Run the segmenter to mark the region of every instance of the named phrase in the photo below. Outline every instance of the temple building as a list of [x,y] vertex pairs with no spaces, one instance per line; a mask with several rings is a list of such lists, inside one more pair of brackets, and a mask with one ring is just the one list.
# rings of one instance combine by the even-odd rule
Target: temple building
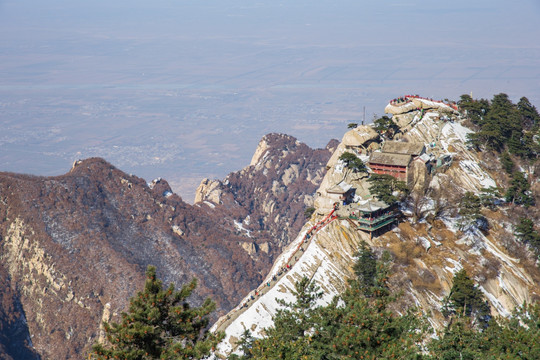
[[383,145],[381,151],[372,153],[368,163],[373,173],[390,175],[409,184],[414,182],[410,173],[411,162],[422,157],[425,153],[425,147],[423,143],[413,142],[387,141]]
[[415,159],[417,157],[421,155],[425,152],[425,144],[418,142],[412,142],[390,141],[386,141],[383,145],[381,151],[384,153],[410,155]]
[[355,189],[349,184],[343,181],[331,187],[326,190],[328,197],[332,198],[337,203],[345,205],[349,203],[354,197]]
[[341,218],[346,218],[353,221],[358,229],[370,233],[370,237],[375,236],[384,231],[394,223],[396,223],[399,212],[396,204],[388,205],[382,201],[370,200],[365,200],[350,205],[345,208],[340,209],[339,214]]
[[371,156],[369,161],[369,165],[373,173],[390,175],[402,181],[407,181],[408,169],[412,159],[411,155],[397,154],[392,154],[381,152],[374,152]]

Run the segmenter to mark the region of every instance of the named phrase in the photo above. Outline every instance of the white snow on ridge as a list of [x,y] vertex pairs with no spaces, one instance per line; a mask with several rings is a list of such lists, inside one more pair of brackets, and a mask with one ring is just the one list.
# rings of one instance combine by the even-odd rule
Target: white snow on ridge
[[473,133],[472,130],[456,122],[446,122],[441,131],[443,136],[449,139],[453,139],[458,140],[464,143],[468,142],[467,141],[467,135]]
[[445,267],[445,269],[453,274],[454,274],[463,269],[463,267],[460,262],[457,261],[450,258],[446,258],[447,261],[454,265],[454,267],[452,268],[448,266]]
[[[308,230],[312,228],[313,224],[309,221],[304,227],[295,240],[289,244],[274,263],[274,264],[268,275],[266,277],[263,283],[270,281],[273,277],[277,275],[281,268],[285,267],[288,260],[296,250],[301,242],[303,242],[303,239]],[[238,310],[241,309],[242,305],[247,302],[250,298],[251,294],[248,294],[240,303],[240,304],[229,312],[229,314]],[[212,328],[211,331],[216,331],[216,325],[222,321],[218,321]],[[241,224],[234,220],[237,230]]]
[[284,251],[275,262],[271,270],[265,280],[265,282],[267,281],[277,274],[286,264],[288,260],[295,252],[298,247],[303,241],[304,237],[308,231],[312,228],[313,224],[311,223],[307,223],[294,241],[290,244],[287,247]]
[[454,110],[451,107],[445,103],[441,101],[435,101],[419,97],[415,98],[414,97],[413,101],[418,101],[423,103],[431,107],[440,109],[441,108],[446,108],[452,111]]
[[245,232],[248,237],[251,237],[250,233],[251,231],[245,228],[244,229],[243,223],[237,222],[235,219],[234,221],[234,225],[237,230],[241,232]]
[[470,160],[460,160],[459,164],[464,173],[469,179],[478,184],[482,188],[496,187],[497,185],[495,181],[482,169],[476,161]]
[[[262,337],[264,329],[273,325],[272,319],[278,308],[283,307],[276,300],[280,299],[290,303],[295,301],[292,291],[295,287],[295,283],[304,276],[311,276],[311,281],[324,286],[323,291],[323,296],[319,301],[320,305],[328,304],[334,296],[340,294],[340,289],[335,288],[327,279],[332,278],[342,278],[347,277],[332,262],[328,257],[325,250],[317,243],[317,236],[327,230],[324,228],[312,238],[311,242],[303,254],[299,254],[298,262],[288,271],[283,274],[263,296],[256,297],[254,290],[242,301],[240,306],[228,314],[234,313],[254,295],[255,299],[250,301],[250,306],[228,325],[225,331],[226,337],[218,346],[218,353],[227,354],[234,350],[232,342],[241,336],[245,329],[249,329],[255,337]],[[300,234],[287,251],[282,254],[265,281],[265,284],[285,266],[286,262],[303,240],[305,231]],[[212,332],[218,328],[214,325]]]
[[455,146],[459,145],[462,149],[466,149],[467,135],[474,132],[457,122],[445,122],[440,132],[440,142],[446,152],[450,153],[448,149],[451,144]]

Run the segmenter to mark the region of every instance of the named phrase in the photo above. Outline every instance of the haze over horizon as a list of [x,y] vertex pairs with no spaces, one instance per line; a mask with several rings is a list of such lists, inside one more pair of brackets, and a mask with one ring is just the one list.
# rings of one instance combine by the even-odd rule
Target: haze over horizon
[[473,92],[473,97],[491,99],[494,94],[505,92],[516,103],[523,95],[540,108],[540,5],[536,0],[506,1],[455,1],[451,3],[433,3],[427,0],[403,2],[333,1],[300,1],[276,2],[156,0],[152,2],[119,0],[90,2],[54,0],[45,3],[32,0],[0,0],[0,170],[41,175],[59,175],[68,171],[74,160],[98,155],[123,170],[148,179],[164,177],[185,200],[192,202],[194,192],[202,177],[220,178],[247,165],[261,137],[270,132],[287,133],[314,147],[323,147],[332,138],[341,138],[349,122],[362,122],[364,105],[367,120],[382,114],[388,99],[412,93],[437,99],[458,99],[461,94]]

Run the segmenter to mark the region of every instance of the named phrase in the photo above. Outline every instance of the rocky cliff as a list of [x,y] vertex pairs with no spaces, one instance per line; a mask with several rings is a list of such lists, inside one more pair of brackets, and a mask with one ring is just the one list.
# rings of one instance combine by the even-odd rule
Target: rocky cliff
[[[280,306],[277,299],[292,300],[291,292],[295,282],[303,275],[313,280],[324,292],[323,304],[340,292],[351,275],[354,255],[360,241],[366,241],[378,254],[387,249],[394,258],[390,288],[403,292],[397,311],[413,306],[420,306],[435,328],[441,328],[446,322],[440,311],[443,298],[449,294],[454,274],[463,267],[475,281],[491,305],[493,316],[508,316],[516,305],[540,299],[540,274],[534,254],[514,237],[513,229],[525,209],[509,204],[481,211],[488,225],[459,226],[461,220],[458,209],[460,199],[468,190],[480,195],[482,189],[491,186],[503,186],[509,182],[499,163],[492,155],[471,150],[466,143],[466,135],[472,131],[466,127],[467,119],[454,108],[443,103],[417,98],[422,103],[398,112],[392,104],[394,120],[400,127],[396,138],[405,143],[423,143],[426,155],[416,160],[425,167],[414,170],[411,162],[410,186],[414,189],[411,195],[401,203],[402,216],[398,225],[390,226],[372,234],[358,229],[359,224],[347,216],[335,216],[340,212],[334,210],[336,186],[341,184],[343,190],[355,188],[353,203],[363,204],[373,199],[367,180],[372,170],[365,174],[351,172],[338,157],[346,151],[353,152],[368,164],[372,154],[382,150],[387,140],[364,127],[358,127],[347,132],[327,165],[328,170],[317,192],[315,203],[317,210],[298,236],[276,261],[269,275],[232,311],[217,322],[213,329],[225,331],[226,337],[217,351],[220,356],[235,350],[237,341],[244,330],[248,329],[256,336],[263,336],[265,327],[272,326],[272,317]],[[535,170],[523,168],[532,184],[538,181]],[[533,192],[537,203],[540,199],[540,191]],[[537,214],[537,209],[528,209],[529,214]]]
[[16,290],[11,282],[9,274],[3,266],[0,266],[0,288],[2,289],[0,293],[0,358],[8,360],[32,360],[41,358],[34,349],[32,341],[28,328],[24,311]]
[[[179,286],[194,277],[199,278],[199,286],[192,301],[196,303],[209,296],[217,302],[219,315],[235,306],[248,291],[260,282],[271,266],[271,253],[288,241],[284,234],[277,243],[270,235],[272,225],[266,229],[264,222],[269,220],[248,206],[250,191],[258,191],[260,176],[254,166],[229,176],[229,186],[225,185],[221,202],[212,203],[208,200],[192,206],[173,193],[165,180],[157,179],[148,185],[143,179],[124,173],[102,159],[94,158],[76,162],[69,173],[55,177],[40,177],[0,172],[0,258],[3,265],[0,272],[3,289],[0,317],[0,352],[4,358],[25,359],[65,359],[84,358],[89,346],[101,336],[100,325],[103,320],[109,320],[125,309],[128,299],[142,286],[147,265],[156,265],[159,277],[166,283],[172,282]],[[267,149],[271,165],[262,160],[258,166],[265,169],[269,177],[288,171],[278,182],[275,190],[285,194],[284,182],[294,189],[293,179],[297,183],[295,191],[269,206],[260,201],[257,206],[269,208],[274,220],[284,206],[287,213],[303,214],[305,204],[323,175],[324,165],[330,154],[329,150],[313,150],[289,137],[269,135]],[[293,227],[300,228],[301,224],[279,222],[283,234],[295,233]],[[296,164],[294,175],[284,165],[297,160],[293,156],[302,157]],[[250,216],[257,227],[249,224]]]
[[224,180],[214,180],[204,179],[197,190],[195,201],[197,205],[210,208],[235,227],[239,232],[247,235],[251,240],[242,244],[251,257],[264,256],[272,262],[275,258],[296,236],[306,220],[304,213],[307,208],[313,206],[316,191],[326,171],[325,166],[338,143],[337,139],[330,141],[325,149],[312,149],[291,136],[280,134],[268,134],[261,139],[251,161],[250,165],[240,171],[229,174]]

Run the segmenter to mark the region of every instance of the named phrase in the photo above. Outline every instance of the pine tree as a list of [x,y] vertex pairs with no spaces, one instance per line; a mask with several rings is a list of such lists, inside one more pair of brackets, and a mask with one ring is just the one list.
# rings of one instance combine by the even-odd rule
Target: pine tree
[[[326,335],[324,341],[329,343],[330,358],[343,359],[347,358],[360,359],[389,359],[393,358],[420,359],[419,347],[427,331],[426,323],[413,307],[401,315],[397,315],[389,309],[390,305],[397,299],[396,295],[390,292],[387,283],[390,270],[390,254],[386,251],[380,260],[376,260],[376,272],[373,286],[367,298],[362,292],[361,277],[352,280],[344,293],[325,308],[327,320],[321,328],[321,332]],[[357,260],[355,268],[359,267],[362,257]]]
[[521,122],[523,129],[529,131],[538,128],[540,125],[540,115],[537,110],[535,106],[531,104],[529,100],[525,97],[522,97],[517,104],[517,108],[519,112],[521,118]]
[[511,183],[505,195],[505,200],[514,204],[521,205],[528,207],[534,205],[534,200],[529,194],[530,186],[528,182],[523,173],[516,171],[512,175]]
[[526,149],[522,140],[522,133],[517,131],[513,131],[511,136],[510,137],[507,141],[508,151],[513,154],[517,156],[524,157],[527,155],[527,149]]
[[527,218],[521,218],[519,223],[516,227],[514,231],[514,235],[522,242],[530,245],[537,255],[540,255],[540,234],[536,231],[534,227],[534,223],[531,219]]
[[471,226],[476,223],[479,219],[483,218],[480,211],[482,207],[481,203],[481,199],[472,192],[466,192],[461,200],[460,204],[459,213],[461,217],[459,224],[460,229],[463,229],[467,227]]
[[360,248],[356,254],[357,260],[353,268],[354,271],[357,278],[355,284],[357,284],[359,288],[363,295],[370,296],[372,292],[375,285],[376,278],[377,272],[377,260],[375,255],[371,249],[364,240],[360,246]]
[[455,274],[453,280],[453,285],[449,295],[445,300],[443,306],[443,314],[446,316],[453,315],[457,315],[458,317],[465,316],[473,318],[483,327],[485,327],[491,318],[490,313],[490,306],[484,298],[483,294],[469,277],[466,271],[462,269]]
[[500,356],[496,354],[505,354],[505,359],[522,359],[527,360],[540,359],[540,342],[537,341],[540,337],[540,304],[537,303],[533,304],[525,304],[515,309],[511,319],[498,319],[501,323],[499,332],[492,337],[494,340],[489,348],[493,356]]
[[506,173],[510,175],[512,175],[514,171],[515,166],[513,161],[508,152],[504,151],[506,152],[501,153],[500,160],[502,166]]
[[460,109],[466,112],[468,116],[474,124],[482,124],[485,115],[489,110],[490,105],[488,100],[485,99],[475,100],[469,95],[465,94],[460,97],[460,101],[458,103]]
[[380,118],[374,119],[373,122],[373,127],[375,131],[382,135],[384,135],[391,139],[393,138],[396,133],[400,130],[399,126],[388,116],[385,115]]
[[[403,198],[408,194],[409,190],[405,182],[399,180],[390,175],[384,174],[372,174],[368,180],[370,184],[369,189],[370,193],[377,197],[381,201],[385,202],[386,204],[391,205]],[[400,196],[393,195],[396,191]]]
[[500,318],[496,321],[491,320],[486,328],[479,328],[473,325],[467,317],[455,318],[439,335],[428,344],[429,354],[433,360],[464,359],[474,360],[479,359],[525,359],[529,360],[540,359],[540,344],[537,340],[540,336],[540,308],[539,304],[531,305],[526,304],[515,309],[514,313],[511,318]]
[[438,338],[432,340],[429,345],[430,354],[434,360],[439,360],[461,359],[465,360],[488,359],[485,356],[489,346],[487,341],[481,342],[477,340],[482,336],[476,327],[473,326],[469,318],[463,317],[454,319],[439,335]]
[[491,102],[490,109],[486,117],[486,122],[491,123],[498,123],[500,127],[503,142],[511,137],[512,133],[515,131],[521,134],[522,128],[520,115],[516,105],[512,103],[507,94],[501,93],[494,96]]
[[461,110],[465,112],[471,121],[479,127],[477,132],[467,134],[468,144],[477,149],[484,148],[500,152],[506,149],[511,153],[524,158],[535,159],[540,153],[540,144],[535,138],[540,127],[540,115],[537,110],[526,97],[522,97],[517,105],[513,104],[506,94],[502,93],[494,96],[491,102],[483,99],[474,101],[469,95],[462,95],[459,104]]
[[535,159],[540,155],[540,143],[538,140],[538,135],[535,135],[534,131],[530,131],[528,132],[524,132],[522,140],[524,149],[525,149],[527,158],[534,160]]
[[[522,146],[521,141],[523,135],[522,130],[520,113],[517,108],[510,100],[506,94],[501,93],[494,96],[491,102],[487,108],[480,109],[475,103],[469,101],[470,97],[467,96],[466,101],[462,101],[461,107],[466,109],[473,122],[475,122],[481,128],[475,133],[468,135],[469,142],[475,146],[485,145],[487,149],[494,150],[499,152],[503,151],[510,138],[512,145],[512,151],[520,151]],[[484,117],[478,114],[483,113],[487,110]]]
[[175,291],[174,285],[170,284],[167,289],[163,289],[161,280],[156,278],[156,268],[150,265],[146,272],[147,279],[143,290],[130,300],[129,312],[121,314],[121,323],[103,323],[108,344],[95,344],[90,355],[94,359],[124,359],[128,360],[157,359],[200,359],[206,357],[222,338],[222,334],[215,335],[207,331],[208,315],[215,309],[215,305],[210,299],[206,299],[200,307],[191,307],[186,301],[196,287],[197,281],[193,280],[179,291]]
[[354,172],[367,172],[367,169],[365,165],[362,160],[355,155],[349,152],[344,152],[338,159],[344,162],[346,167],[351,169]]
[[228,360],[253,359],[252,348],[253,348],[253,344],[255,340],[252,335],[249,329],[245,329],[240,338],[239,342],[237,343],[238,349],[242,355],[232,354],[228,355]]
[[411,308],[402,315],[396,315],[389,308],[390,302],[386,299],[367,299],[347,290],[339,302],[333,302],[328,309],[333,320],[320,330],[327,335],[324,340],[328,342],[330,352],[326,358],[339,359],[410,359],[421,358],[419,349],[426,330],[421,316]]
[[516,227],[514,232],[515,236],[525,243],[530,243],[536,241],[539,235],[534,228],[534,223],[531,219],[527,218],[520,218],[520,222]]
[[486,148],[490,150],[500,151],[504,147],[505,139],[500,123],[500,119],[496,117],[492,116],[484,123],[479,131],[475,134],[470,134],[472,135],[467,137],[472,141],[477,143],[481,143],[485,144]]
[[[316,344],[322,345],[322,343],[313,344],[313,334],[317,333],[320,322],[319,309],[316,305],[316,301],[321,298],[322,294],[317,286],[310,282],[310,278],[304,277],[295,284],[295,290],[293,291],[296,301],[292,303],[286,302],[282,300],[278,301],[283,307],[279,309],[273,319],[274,325],[266,330],[266,337],[261,339],[257,339],[253,341],[250,354],[255,359],[318,359],[317,354],[321,351]],[[249,357],[242,357],[245,359]]]

